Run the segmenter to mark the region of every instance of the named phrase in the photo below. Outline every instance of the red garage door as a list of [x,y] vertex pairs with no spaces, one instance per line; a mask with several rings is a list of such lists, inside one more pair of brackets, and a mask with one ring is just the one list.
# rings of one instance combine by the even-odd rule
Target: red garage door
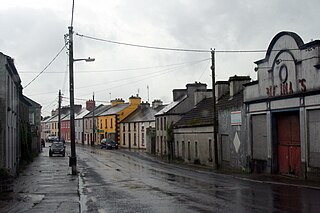
[[279,172],[282,174],[290,174],[294,175],[299,176],[300,172],[301,158],[300,135],[299,115],[296,113],[292,113],[288,114],[283,114],[279,115],[277,119],[278,133],[278,160]]

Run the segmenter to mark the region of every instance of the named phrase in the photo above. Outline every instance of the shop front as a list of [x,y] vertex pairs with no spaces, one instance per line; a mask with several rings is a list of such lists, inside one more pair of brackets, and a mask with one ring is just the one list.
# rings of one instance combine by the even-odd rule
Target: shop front
[[299,36],[292,32],[279,32],[272,40],[267,50],[265,58],[256,62],[257,66],[256,68],[258,79],[245,85],[244,96],[245,105],[249,130],[248,138],[249,146],[248,150],[250,161],[251,169],[257,172],[275,173],[305,178],[313,176],[319,176],[320,166],[320,60],[320,41],[316,40],[305,44]]

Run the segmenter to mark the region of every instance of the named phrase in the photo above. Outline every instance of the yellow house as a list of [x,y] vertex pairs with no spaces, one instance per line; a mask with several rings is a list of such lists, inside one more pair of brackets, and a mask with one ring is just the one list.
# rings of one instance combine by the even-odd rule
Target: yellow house
[[58,115],[53,116],[50,120],[50,128],[51,132],[50,130],[50,135],[58,135]]
[[137,109],[141,102],[141,98],[139,97],[131,96],[129,99],[129,103],[125,103],[124,100],[120,99],[116,99],[111,101],[111,105],[112,107],[98,116],[98,142],[99,144],[101,140],[105,138],[110,138],[118,142],[119,144],[120,140],[120,122],[130,115],[133,112]]

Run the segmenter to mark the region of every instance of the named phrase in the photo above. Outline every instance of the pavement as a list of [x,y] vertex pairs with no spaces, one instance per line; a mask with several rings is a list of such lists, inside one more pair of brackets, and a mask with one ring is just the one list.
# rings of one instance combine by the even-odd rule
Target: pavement
[[[16,213],[17,212],[66,212],[70,213],[75,212],[81,212],[80,202],[79,181],[78,175],[71,175],[71,169],[68,165],[69,157],[48,157],[48,148],[46,147],[40,155],[24,170],[20,174],[14,181],[13,193],[0,194],[0,212]],[[268,184],[287,185],[295,187],[305,187],[320,190],[320,181],[304,180],[285,176],[265,174],[254,174],[236,173],[232,171],[217,171],[210,167],[190,164],[179,164],[173,164],[176,166],[196,170],[200,172],[210,172],[233,176],[234,178],[246,181],[253,181]],[[161,163],[165,163],[161,158],[153,156],[143,151],[137,151],[121,150],[122,153],[152,160]]]
[[34,159],[34,161],[25,168],[14,181],[13,192],[1,195],[0,202],[0,212],[16,213],[17,212],[42,212],[64,212],[69,213],[76,212],[80,212],[78,185],[78,176],[71,175],[71,170],[68,166],[69,157],[48,157],[48,148],[46,147],[40,155]]

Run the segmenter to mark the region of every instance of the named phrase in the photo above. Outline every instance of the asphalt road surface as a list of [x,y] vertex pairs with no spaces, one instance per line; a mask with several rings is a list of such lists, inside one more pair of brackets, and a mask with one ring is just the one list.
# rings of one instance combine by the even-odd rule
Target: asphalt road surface
[[193,212],[320,212],[320,190],[309,188],[284,185],[268,184],[242,180],[226,175],[192,169],[171,164],[167,164],[146,155],[120,150],[104,150],[88,147],[77,146],[79,180],[80,206],[81,212],[166,212],[182,213]]

